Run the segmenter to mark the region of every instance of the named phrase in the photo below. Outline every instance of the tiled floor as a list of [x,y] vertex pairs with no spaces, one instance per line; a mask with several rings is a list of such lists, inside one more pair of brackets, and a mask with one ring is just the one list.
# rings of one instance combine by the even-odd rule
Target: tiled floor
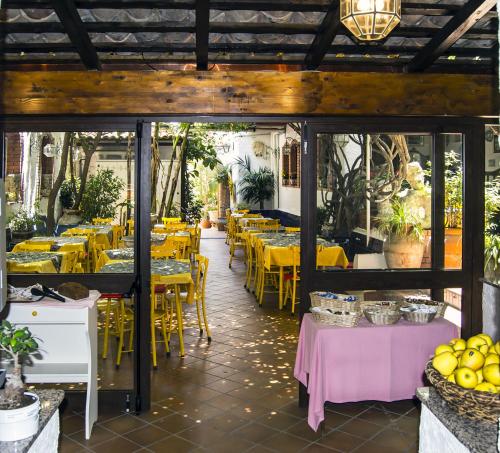
[[[85,441],[83,433],[83,418],[77,408],[66,408],[62,415],[61,453],[86,451],[103,452],[170,452],[181,453],[190,451],[233,452],[333,452],[412,452],[417,450],[419,410],[412,401],[385,403],[370,402],[328,405],[324,426],[317,434],[307,426],[305,410],[299,408],[297,402],[298,388],[292,372],[297,340],[297,320],[285,312],[279,312],[272,294],[260,309],[253,298],[243,287],[245,268],[241,262],[235,262],[232,269],[228,269],[227,248],[220,233],[213,231],[203,233],[202,252],[210,258],[207,300],[213,340],[209,346],[205,337],[200,340],[196,327],[186,329],[187,356],[182,360],[174,354],[178,349],[173,340],[173,355],[168,359],[162,355],[159,365],[152,378],[152,410],[139,416],[120,414],[114,406],[101,412],[90,441]],[[193,320],[193,311],[187,308],[187,318]]]

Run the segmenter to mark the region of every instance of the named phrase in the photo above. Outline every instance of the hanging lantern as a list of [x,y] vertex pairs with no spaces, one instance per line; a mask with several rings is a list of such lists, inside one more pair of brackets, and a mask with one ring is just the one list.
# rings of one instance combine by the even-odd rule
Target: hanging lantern
[[43,154],[48,157],[55,157],[61,154],[62,149],[61,148],[61,147],[55,144],[46,144],[43,148]]
[[335,134],[333,137],[333,142],[338,146],[342,148],[344,148],[349,142],[349,135],[345,134]]
[[401,19],[401,0],[340,0],[340,15],[341,21],[357,39],[365,41],[379,40],[385,38],[399,23]]
[[291,152],[291,145],[289,140],[287,138],[285,142],[285,143],[282,148],[282,152],[284,156],[289,156]]

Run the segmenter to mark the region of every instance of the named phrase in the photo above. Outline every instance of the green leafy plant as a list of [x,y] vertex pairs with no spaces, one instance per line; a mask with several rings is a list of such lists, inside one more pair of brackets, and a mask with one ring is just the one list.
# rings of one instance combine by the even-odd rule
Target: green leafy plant
[[123,189],[124,185],[123,181],[118,177],[114,176],[113,170],[108,169],[99,170],[95,175],[90,176],[87,182],[82,198],[81,207],[83,220],[91,222],[93,218],[101,217],[102,218],[114,218],[116,214],[117,202]]
[[72,209],[75,203],[76,194],[79,190],[80,186],[80,179],[75,179],[75,183],[73,188],[73,181],[69,180],[65,180],[61,185],[59,195],[59,199],[63,208],[68,209]]
[[445,153],[445,226],[449,228],[462,228],[462,210],[463,176],[462,165],[458,154],[452,150]]
[[249,157],[245,156],[244,160],[240,157],[236,159],[236,164],[243,170],[243,174],[239,184],[239,192],[247,203],[258,203],[261,210],[264,209],[264,201],[271,199],[274,195],[275,191],[275,181],[273,172],[269,168],[261,167],[257,170],[252,170]]
[[0,391],[0,409],[13,409],[20,406],[24,392],[24,385],[22,379],[22,373],[21,358],[34,353],[38,350],[38,344],[27,327],[18,328],[4,319],[0,325],[0,351],[12,361],[14,366],[12,373],[8,378],[4,389]]
[[22,208],[11,216],[9,220],[9,226],[12,231],[21,232],[30,232],[34,230],[35,226],[39,220],[37,214],[33,215],[30,215],[27,210]]
[[495,272],[500,269],[500,236],[496,235],[485,234],[485,270]]
[[411,213],[410,209],[403,203],[396,199],[391,201],[391,209],[388,214],[381,217],[376,218],[379,230],[390,237],[403,238],[407,237],[419,241],[423,241],[423,230],[421,221]]

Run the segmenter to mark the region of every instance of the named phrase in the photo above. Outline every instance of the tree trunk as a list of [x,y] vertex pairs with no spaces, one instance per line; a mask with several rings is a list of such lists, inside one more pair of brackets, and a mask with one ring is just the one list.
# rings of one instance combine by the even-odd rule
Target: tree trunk
[[178,143],[180,139],[180,133],[174,137],[172,148],[172,153],[167,172],[167,175],[161,201],[160,207],[158,211],[158,222],[161,222],[161,218],[163,217],[168,193],[169,184],[171,176],[173,165],[176,155],[176,150]]
[[84,148],[85,159],[80,182],[80,187],[77,195],[75,201],[73,208],[78,210],[82,199],[85,188],[89,170],[90,165],[92,157],[97,149],[101,139],[102,133],[98,132],[92,144],[86,149]]
[[73,134],[72,132],[66,132],[64,135],[60,166],[57,178],[56,179],[49,194],[47,208],[47,234],[53,234],[55,227],[55,202],[61,186],[65,178],[68,156]]
[[151,212],[156,211],[157,205],[157,200],[156,196],[160,165],[161,165],[159,149],[159,139],[160,123],[156,122],[153,136],[152,147],[151,174]]
[[186,151],[188,143],[188,136],[191,125],[192,124],[188,124],[186,129],[181,147],[180,153],[178,158],[176,167],[174,173],[169,195],[165,211],[168,217],[172,208],[174,195],[176,189],[184,155]]
[[259,209],[262,210],[264,209],[264,200],[260,200],[259,203]]

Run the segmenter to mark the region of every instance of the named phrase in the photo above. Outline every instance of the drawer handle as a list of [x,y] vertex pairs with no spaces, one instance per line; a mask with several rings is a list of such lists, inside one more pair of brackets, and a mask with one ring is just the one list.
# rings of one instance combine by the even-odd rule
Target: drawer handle
[[38,313],[37,311],[33,311],[32,314],[33,317],[35,317],[39,314]]

